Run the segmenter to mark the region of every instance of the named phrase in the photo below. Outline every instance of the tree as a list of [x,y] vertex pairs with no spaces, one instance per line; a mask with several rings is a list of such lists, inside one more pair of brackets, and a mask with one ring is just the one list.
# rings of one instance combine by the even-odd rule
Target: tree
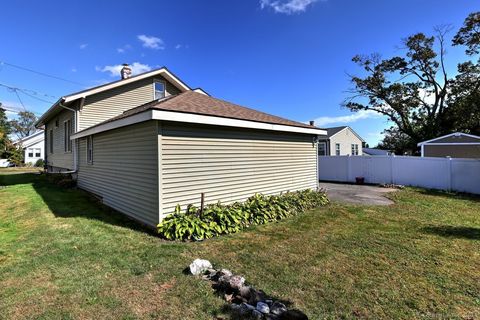
[[10,123],[12,130],[12,132],[16,135],[18,139],[21,139],[35,133],[36,129],[34,124],[37,120],[37,118],[33,112],[27,111],[22,111],[18,113],[18,119],[12,120]]
[[[459,131],[480,135],[480,57],[476,62],[471,60],[459,64],[458,67],[459,74],[455,77],[449,97],[449,101],[452,106],[448,115],[451,125]],[[480,52],[480,11],[469,15],[466,19],[463,26],[458,32],[453,39],[453,46],[461,45],[466,47],[465,54],[471,58],[475,58]]]
[[0,102],[0,158],[2,158],[6,157],[6,150],[8,139],[8,135],[9,135],[11,131],[10,129],[10,125],[6,115],[6,110],[2,108],[2,104]]
[[[416,151],[418,142],[430,139],[459,130],[470,132],[477,130],[479,113],[472,110],[472,105],[478,106],[479,63],[468,61],[459,65],[457,77],[453,78],[448,76],[445,65],[446,45],[446,36],[451,29],[448,25],[435,28],[435,36],[428,36],[422,33],[415,34],[403,40],[405,55],[381,60],[379,53],[366,56],[357,55],[351,60],[362,67],[366,74],[362,77],[350,76],[353,87],[350,91],[351,95],[343,104],[352,111],[371,110],[386,116],[394,125],[385,131],[386,137],[382,144],[401,153],[408,151]],[[480,46],[478,33],[480,26],[480,13],[473,13],[465,21],[464,25],[454,38],[454,45],[465,45],[470,56],[478,54]]]

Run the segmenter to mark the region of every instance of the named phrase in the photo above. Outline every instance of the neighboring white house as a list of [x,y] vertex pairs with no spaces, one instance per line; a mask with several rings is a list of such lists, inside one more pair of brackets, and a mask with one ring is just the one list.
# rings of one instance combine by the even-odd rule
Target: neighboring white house
[[363,143],[365,142],[353,129],[348,126],[342,126],[340,127],[324,128],[327,132],[327,136],[320,136],[319,142],[318,153],[319,156],[361,155],[363,154],[362,147]]
[[24,164],[30,164],[34,165],[40,159],[45,159],[45,147],[44,132],[45,131],[41,130],[29,136],[16,141],[15,144],[21,146],[24,152]]
[[97,195],[105,204],[137,220],[154,227],[167,215],[173,212],[177,204],[184,208],[189,204],[200,205],[202,199],[207,203],[243,201],[256,193],[274,194],[289,191],[318,188],[317,151],[317,135],[325,135],[326,131],[311,125],[285,119],[211,97],[204,90],[192,89],[167,69],[161,68],[131,77],[124,77],[120,80],[63,97],[39,119],[37,126],[45,125],[46,147],[46,163],[48,172],[69,172],[76,176],[78,187]]

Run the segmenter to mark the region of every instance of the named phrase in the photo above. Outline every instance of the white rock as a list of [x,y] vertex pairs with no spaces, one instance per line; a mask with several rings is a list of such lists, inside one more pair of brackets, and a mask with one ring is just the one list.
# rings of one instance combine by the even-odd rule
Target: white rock
[[270,312],[270,309],[267,303],[262,302],[258,302],[256,306],[256,310],[257,310],[262,313],[266,314]]
[[212,264],[207,260],[201,259],[195,259],[190,265],[190,272],[194,275],[198,275],[204,272],[209,269],[213,268]]

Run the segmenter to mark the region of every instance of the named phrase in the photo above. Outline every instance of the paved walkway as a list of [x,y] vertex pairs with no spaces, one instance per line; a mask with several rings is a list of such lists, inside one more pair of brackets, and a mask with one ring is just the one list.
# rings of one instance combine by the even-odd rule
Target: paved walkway
[[330,200],[338,202],[343,202],[355,204],[374,205],[392,205],[394,202],[384,196],[385,194],[397,190],[392,188],[385,188],[377,186],[348,184],[334,183],[320,182],[319,186],[327,191],[327,194]]

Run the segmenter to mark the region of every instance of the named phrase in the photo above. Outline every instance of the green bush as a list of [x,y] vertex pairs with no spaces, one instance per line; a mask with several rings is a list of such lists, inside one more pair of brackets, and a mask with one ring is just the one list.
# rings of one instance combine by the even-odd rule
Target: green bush
[[324,191],[302,190],[304,191],[289,192],[278,195],[267,196],[260,194],[256,194],[242,203],[237,202],[229,205],[223,205],[220,203],[207,205],[202,212],[196,207],[190,204],[183,213],[178,204],[174,213],[166,217],[158,226],[158,231],[160,235],[170,240],[200,240],[209,238],[223,234],[235,233],[251,225],[263,224],[292,216],[329,203]]
[[43,168],[44,166],[44,160],[42,159],[38,159],[35,163],[35,167]]

